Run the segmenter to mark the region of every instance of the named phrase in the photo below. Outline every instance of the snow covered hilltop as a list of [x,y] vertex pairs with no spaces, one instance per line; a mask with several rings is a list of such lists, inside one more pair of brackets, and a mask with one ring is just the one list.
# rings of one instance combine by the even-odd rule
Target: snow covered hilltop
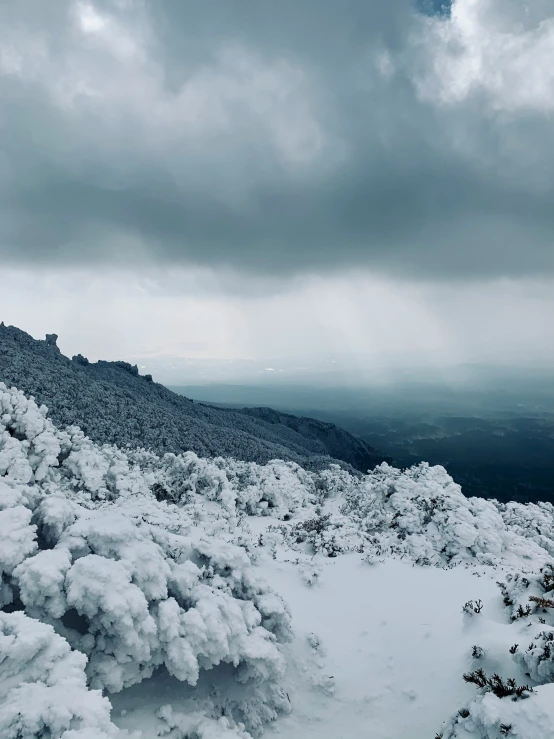
[[58,427],[48,419],[47,408],[0,382],[0,738],[5,739],[155,739],[249,739],[264,733],[277,739],[550,739],[554,734],[554,507],[546,503],[524,505],[466,498],[444,469],[423,464],[403,472],[383,463],[364,476],[335,466],[310,471],[289,460],[264,464],[221,457],[204,459],[191,452],[176,454],[96,444],[76,426]]
[[334,425],[310,419],[303,419],[265,409],[230,410],[193,402],[152,381],[151,375],[140,376],[137,367],[125,362],[90,362],[79,354],[70,359],[62,355],[56,344],[57,335],[48,335],[44,341],[36,340],[18,328],[0,323],[0,381],[20,389],[48,407],[52,420],[61,425],[77,425],[95,442],[147,448],[158,453],[192,451],[202,456],[224,456],[263,463],[275,458],[297,462],[306,468],[320,469],[335,461],[363,472],[388,459],[363,441]]

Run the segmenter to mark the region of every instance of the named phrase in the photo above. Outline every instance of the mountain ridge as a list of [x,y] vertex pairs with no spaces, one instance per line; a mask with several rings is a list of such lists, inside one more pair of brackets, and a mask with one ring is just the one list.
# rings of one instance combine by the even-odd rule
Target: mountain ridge
[[38,403],[48,406],[51,417],[60,425],[77,425],[95,442],[147,448],[158,453],[178,453],[189,450],[206,457],[225,456],[262,463],[278,457],[316,470],[335,462],[346,468],[364,472],[389,459],[362,440],[332,424],[293,416],[268,409],[224,409],[193,401],[154,381],[151,375],[140,375],[137,366],[123,361],[91,361],[79,354],[68,359],[57,347],[57,334],[47,334],[44,340],[37,339],[18,328],[0,323],[0,380],[33,395]]

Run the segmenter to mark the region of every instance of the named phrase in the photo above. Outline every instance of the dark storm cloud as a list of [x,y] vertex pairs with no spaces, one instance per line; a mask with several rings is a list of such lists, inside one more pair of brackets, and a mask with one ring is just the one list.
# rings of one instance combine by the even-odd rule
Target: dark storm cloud
[[[464,48],[446,11],[439,22],[404,0],[383,3],[280,0],[254,3],[232,0],[137,2],[58,3],[46,13],[44,3],[27,0],[0,8],[0,255],[4,263],[60,264],[127,263],[150,258],[161,264],[195,264],[265,273],[317,272],[358,266],[393,274],[456,278],[543,273],[554,269],[554,190],[549,173],[554,162],[550,78],[512,81],[487,77],[503,55],[485,35],[496,27],[474,18],[473,48]],[[470,78],[477,59],[483,66],[478,84]],[[543,51],[538,38],[536,55],[523,61],[531,68]],[[548,18],[538,0],[536,24]]]

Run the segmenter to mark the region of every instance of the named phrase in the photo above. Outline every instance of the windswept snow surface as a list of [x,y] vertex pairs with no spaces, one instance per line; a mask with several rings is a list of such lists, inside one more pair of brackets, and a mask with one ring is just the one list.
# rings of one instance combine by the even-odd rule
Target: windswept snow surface
[[423,465],[402,472],[383,464],[361,479],[336,466],[316,473],[278,460],[264,465],[227,459],[202,459],[193,454],[157,456],[148,451],[94,445],[77,427],[57,429],[33,400],[0,384],[0,736],[4,739],[116,739],[127,737],[183,739],[248,739],[262,734],[277,739],[497,739],[551,739],[554,734],[554,511],[550,504],[524,505],[465,498],[443,468]]
[[470,570],[459,568],[451,571],[418,567],[406,562],[389,560],[370,569],[355,553],[332,560],[323,569],[319,586],[307,589],[287,564],[266,567],[267,577],[291,605],[296,635],[289,660],[297,676],[290,688],[294,711],[275,727],[275,736],[284,739],[302,736],[306,739],[348,739],[352,737],[370,737],[376,739],[425,739],[433,736],[445,718],[458,710],[463,699],[474,693],[458,679],[465,670],[475,633],[463,620],[460,603],[479,596],[490,610],[498,611],[498,595],[493,580],[487,577],[475,578]]

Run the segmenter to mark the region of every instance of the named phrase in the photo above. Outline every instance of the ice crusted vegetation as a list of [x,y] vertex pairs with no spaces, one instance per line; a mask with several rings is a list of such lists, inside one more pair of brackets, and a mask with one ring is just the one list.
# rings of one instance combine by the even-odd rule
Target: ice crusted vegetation
[[[352,608],[363,618],[354,598],[370,598],[366,616],[391,614],[395,582],[386,592],[372,574],[395,562],[393,573],[407,585],[425,572],[442,580],[428,580],[434,600],[424,615],[450,628],[439,608],[453,595],[441,583],[467,571],[490,599],[456,602],[451,637],[483,641],[444,663],[439,680],[453,686],[447,699],[431,700],[433,733],[445,739],[548,739],[554,734],[554,509],[550,504],[524,505],[466,498],[443,468],[422,465],[403,471],[384,464],[360,478],[334,465],[322,471],[306,471],[293,462],[272,461],[265,465],[222,458],[202,459],[193,453],[157,455],[147,450],[124,450],[91,442],[76,426],[58,430],[31,398],[0,383],[0,737],[9,739],[101,739],[129,736],[137,727],[127,720],[128,706],[142,717],[143,738],[165,735],[171,739],[249,739],[271,725],[276,738],[399,737],[376,707],[385,700],[382,686],[358,696],[363,681],[383,681],[377,664],[382,652],[369,650],[361,672],[344,652],[333,668],[333,642],[326,646],[316,632],[331,619],[337,590],[352,577]],[[408,711],[418,702],[416,689],[406,685],[401,694],[409,707],[392,706],[413,727],[412,739],[424,738]],[[292,613],[280,594],[287,568],[297,573],[285,596],[293,604]],[[347,623],[331,623],[340,638],[359,639]],[[314,608],[313,627],[303,637],[295,615],[307,618]],[[326,593],[323,578],[335,571],[337,586]],[[422,658],[416,682],[429,692]]]
[[[242,699],[229,707],[238,728],[222,725],[220,735],[204,721],[198,727],[198,736],[245,736],[240,722],[255,730],[289,705],[280,684],[286,664],[278,645],[290,637],[290,617],[283,603],[254,572],[245,548],[236,540],[236,516],[232,486],[191,460],[163,460],[156,471],[153,458],[147,454],[146,472],[115,448],[98,449],[76,429],[58,432],[31,400],[0,385],[2,434],[0,450],[0,550],[1,575],[0,666],[2,700],[0,735],[4,739],[51,736],[66,739],[118,735],[109,718],[109,704],[100,691],[114,693],[148,678],[161,666],[179,680],[195,686],[201,671],[229,662],[239,683],[252,683],[252,702]],[[156,500],[149,488],[159,486],[169,490],[173,480],[192,501],[182,506]],[[188,486],[178,473],[190,477]]]

